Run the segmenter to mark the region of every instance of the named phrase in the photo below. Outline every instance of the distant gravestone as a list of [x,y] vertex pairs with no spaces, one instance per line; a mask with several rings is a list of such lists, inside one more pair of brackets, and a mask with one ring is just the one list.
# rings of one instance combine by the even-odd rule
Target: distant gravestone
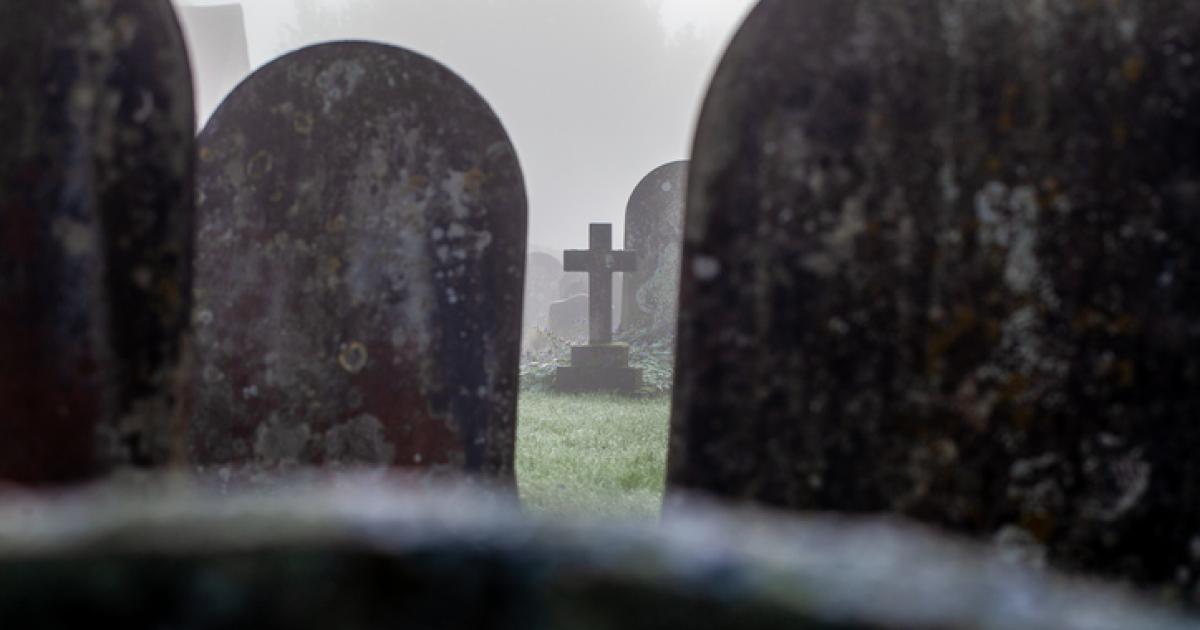
[[549,307],[549,331],[554,335],[563,339],[575,341],[581,341],[586,340],[588,333],[589,300],[587,294],[581,294],[552,303]]
[[627,205],[625,224],[625,249],[638,252],[638,270],[624,278],[622,316],[620,330],[623,336],[634,336],[649,340],[668,338],[675,333],[682,239],[682,229],[688,165],[688,161],[678,161],[657,168],[644,178],[635,189]]
[[568,298],[582,294],[587,294],[588,286],[588,279],[587,274],[577,273],[564,273],[559,282],[559,292],[560,298]]
[[511,478],[512,471],[526,228],[526,201],[520,167],[503,127],[484,100],[454,73],[426,57],[386,45],[346,42],[314,46],[288,55],[257,71],[222,104],[200,136],[199,221],[192,457],[201,470],[237,479],[267,477],[295,466],[396,468]]
[[526,261],[524,311],[524,324],[527,329],[547,329],[549,322],[549,313],[550,305],[558,300],[559,282],[563,276],[562,262],[553,256],[542,252],[533,252],[528,255]]
[[87,3],[0,3],[0,59],[5,64],[0,84],[0,310],[0,481],[35,484],[83,481],[126,466],[155,467],[171,459],[175,385],[190,293],[194,113],[187,54],[170,1],[122,2],[99,0]]
[[1200,300],[1200,234],[1195,225],[1200,199],[1200,4],[1159,1],[1132,3],[923,1],[764,0],[741,29],[717,74],[700,123],[691,175],[669,476],[671,485],[796,509],[896,512],[974,535],[1032,541],[1058,566],[1093,571],[1145,584],[1190,591],[1200,575],[1200,457]]

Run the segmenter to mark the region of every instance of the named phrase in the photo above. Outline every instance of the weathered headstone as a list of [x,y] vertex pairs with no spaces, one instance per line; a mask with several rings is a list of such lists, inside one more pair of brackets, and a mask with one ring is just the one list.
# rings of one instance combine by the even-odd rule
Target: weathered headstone
[[195,70],[197,107],[204,119],[250,70],[249,52],[243,7],[240,3],[179,6],[180,17],[192,56],[192,64]]
[[512,473],[527,204],[519,164],[503,127],[484,100],[454,73],[424,56],[386,45],[345,42],[315,46],[287,55],[257,71],[222,104],[200,136],[199,219],[192,458],[202,470],[239,479],[269,477],[294,466],[407,468],[509,479]]
[[587,274],[570,272],[564,273],[559,283],[559,297],[565,299],[579,295],[586,295],[588,290],[588,278]]
[[974,535],[1034,541],[1054,564],[1192,594],[1200,572],[1200,427],[1200,264],[1200,232],[1195,227],[1200,188],[1200,4],[1154,0],[1135,2],[764,0],[741,29],[717,74],[700,123],[690,176],[669,477],[671,485],[797,509],[896,512]]
[[607,391],[632,394],[642,386],[642,372],[629,366],[630,351],[628,344],[613,342],[613,274],[630,272],[636,269],[636,252],[614,251],[612,247],[612,224],[591,224],[588,250],[569,250],[564,253],[564,267],[566,271],[589,273],[588,311],[589,344],[571,347],[571,365],[558,368],[554,387],[563,392],[584,392]]
[[589,298],[587,294],[581,294],[551,303],[548,310],[549,316],[548,320],[550,332],[561,339],[572,340],[586,340],[589,332],[588,318],[589,314]]
[[4,66],[0,87],[0,295],[0,481],[35,484],[84,481],[127,466],[156,466],[171,459],[175,386],[190,297],[194,110],[186,49],[169,0],[125,2],[98,0],[86,3],[0,3],[0,57]]
[[619,328],[622,336],[636,337],[650,341],[671,337],[675,334],[682,240],[682,229],[688,165],[688,161],[677,161],[657,168],[644,178],[635,189],[627,205],[625,224],[625,249],[638,253],[638,269],[624,277],[622,319]]
[[170,488],[160,496],[101,492],[65,500],[0,503],[0,618],[14,628],[77,627],[81,619],[99,627],[215,630],[225,628],[354,629],[435,628],[446,630],[667,630],[1195,630],[1198,620],[1143,601],[1120,589],[1067,579],[1052,572],[1027,570],[975,546],[951,543],[909,526],[824,517],[794,519],[714,508],[692,509],[667,523],[608,526],[528,517],[492,497],[439,486],[424,492],[399,494],[358,479],[332,488],[297,488],[283,495],[237,495],[219,500]]
[[562,262],[553,256],[542,252],[533,252],[528,255],[526,260],[524,314],[524,325],[526,329],[546,329],[549,324],[549,313],[550,305],[558,300],[559,283],[563,274]]

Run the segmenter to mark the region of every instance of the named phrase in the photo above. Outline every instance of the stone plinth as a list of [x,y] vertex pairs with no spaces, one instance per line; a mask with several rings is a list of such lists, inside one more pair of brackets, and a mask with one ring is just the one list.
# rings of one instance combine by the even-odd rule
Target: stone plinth
[[556,388],[560,391],[571,393],[608,392],[632,394],[642,387],[642,371],[629,365],[630,350],[628,344],[618,343],[579,346],[571,348],[571,366],[559,368],[556,375]]

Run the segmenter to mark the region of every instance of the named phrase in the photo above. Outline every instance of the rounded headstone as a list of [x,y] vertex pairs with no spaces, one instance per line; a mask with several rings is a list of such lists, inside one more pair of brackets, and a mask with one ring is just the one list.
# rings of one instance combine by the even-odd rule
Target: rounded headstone
[[181,342],[188,320],[193,209],[193,99],[187,53],[170,1],[98,1],[61,3],[7,2],[0,4],[0,59],[5,64],[0,86],[0,292],[0,481],[35,483],[80,482],[123,467],[160,465],[170,459],[174,443],[172,420]]
[[454,72],[421,55],[379,43],[336,42],[303,49],[271,62],[242,83],[219,108],[200,135],[199,220],[192,455],[199,468],[242,479],[283,471],[292,466],[411,468],[505,478],[512,476],[526,227],[526,200],[520,166],[505,130],[485,101]]
[[670,337],[675,334],[682,239],[682,229],[687,181],[688,161],[677,161],[659,167],[646,176],[634,190],[626,208],[624,250],[637,252],[638,260],[637,272],[624,275],[622,312],[620,330],[623,336],[633,336],[653,340]]
[[589,289],[588,282],[588,277],[586,273],[569,272],[564,274],[559,282],[559,294],[560,298],[564,299],[583,294],[586,295]]
[[1136,2],[763,0],[737,35],[716,75],[698,128],[690,182],[669,477],[672,485],[795,509],[895,512],[981,537],[1027,541],[1056,565],[1189,592],[1200,574],[1200,493],[1200,427],[1200,231],[1196,227],[1200,188],[1200,4],[1155,0]]

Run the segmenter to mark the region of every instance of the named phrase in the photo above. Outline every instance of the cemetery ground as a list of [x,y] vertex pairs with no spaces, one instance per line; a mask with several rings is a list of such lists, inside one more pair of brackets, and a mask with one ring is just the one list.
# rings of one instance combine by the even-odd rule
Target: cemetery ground
[[527,391],[522,393],[519,408],[516,470],[523,503],[531,512],[589,516],[603,519],[656,518],[659,513],[663,491],[670,404],[670,396],[635,399],[602,395],[568,395]]

